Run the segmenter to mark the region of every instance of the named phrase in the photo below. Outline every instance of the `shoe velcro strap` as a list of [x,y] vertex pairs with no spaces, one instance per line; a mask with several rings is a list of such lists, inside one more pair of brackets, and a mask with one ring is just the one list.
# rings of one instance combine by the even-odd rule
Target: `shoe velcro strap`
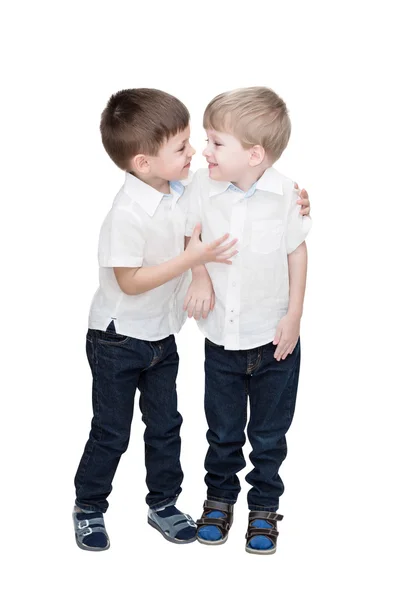
[[249,521],[254,521],[252,520],[260,519],[272,521],[279,521],[283,520],[283,515],[279,514],[275,512],[261,511],[251,511],[249,514]]
[[278,537],[279,533],[276,529],[250,527],[247,533],[246,537],[250,537],[260,535],[264,535],[269,536]]
[[220,518],[215,518],[203,517],[200,519],[198,519],[196,523],[198,527],[200,527],[210,525],[216,526],[226,531],[229,531],[230,527],[230,523],[224,519]]
[[101,518],[93,518],[81,520],[77,522],[77,526],[76,528],[80,531],[84,530],[90,526],[97,526],[105,528],[104,520],[102,516]]
[[218,510],[224,512],[229,513],[233,513],[233,509],[234,505],[218,501],[209,500],[205,500],[203,507],[204,511]]
[[248,530],[246,535],[247,545],[248,545],[251,540],[255,537],[259,535],[264,536],[270,540],[275,546],[279,533],[277,530],[273,529],[266,529],[254,528]]
[[78,532],[79,537],[83,538],[94,533],[99,532],[103,533],[106,537],[108,537],[106,533],[105,527],[96,526],[94,527],[89,527],[85,529]]

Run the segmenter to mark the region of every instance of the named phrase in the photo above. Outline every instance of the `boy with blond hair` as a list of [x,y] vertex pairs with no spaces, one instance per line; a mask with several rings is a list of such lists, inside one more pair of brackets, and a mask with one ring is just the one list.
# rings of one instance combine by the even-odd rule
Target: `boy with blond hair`
[[[278,472],[287,452],[285,436],[292,422],[298,385],[300,358],[300,342],[299,335],[306,281],[307,255],[305,240],[312,221],[301,214],[296,203],[298,193],[292,181],[273,168],[287,146],[292,128],[285,102],[269,88],[251,87],[221,94],[212,100],[205,110],[204,124],[207,134],[207,146],[203,154],[208,162],[208,170],[197,171],[186,193],[190,204],[185,235],[190,236],[197,223],[202,223],[202,239],[207,244],[227,231],[238,240],[237,253],[230,267],[212,263],[192,269],[193,279],[184,303],[189,316],[195,315],[205,338],[205,409],[209,429],[207,433],[209,448],[205,459],[207,495],[202,516],[197,522],[197,538],[202,544],[215,545],[226,542],[233,519],[233,508],[241,489],[237,473],[246,466],[242,449],[245,442],[245,426],[252,448],[250,456],[253,468],[246,478],[251,487],[248,493],[249,515],[245,549],[250,553],[271,554],[276,551],[277,522],[283,518],[277,511],[284,486]],[[207,315],[205,307],[214,303],[216,308]],[[247,425],[247,403],[249,399],[250,417]]]

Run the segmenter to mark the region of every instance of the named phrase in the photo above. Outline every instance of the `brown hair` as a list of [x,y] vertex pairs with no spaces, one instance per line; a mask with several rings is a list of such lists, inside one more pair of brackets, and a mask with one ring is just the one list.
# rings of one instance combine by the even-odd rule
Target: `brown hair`
[[189,123],[190,116],[188,110],[182,102],[173,96],[160,90],[144,88],[122,90],[111,96],[106,107],[102,113],[100,127],[102,142],[107,153],[117,166],[124,170],[129,169],[129,161],[140,152],[153,156],[157,154],[162,143],[186,128]]
[[265,87],[250,87],[238,89],[218,95],[210,102],[205,110],[203,122],[204,128],[230,133],[237,137],[244,148],[248,148],[258,144],[269,154],[274,162],[279,159],[289,141],[291,130],[291,123],[285,102],[274,92],[270,89]]

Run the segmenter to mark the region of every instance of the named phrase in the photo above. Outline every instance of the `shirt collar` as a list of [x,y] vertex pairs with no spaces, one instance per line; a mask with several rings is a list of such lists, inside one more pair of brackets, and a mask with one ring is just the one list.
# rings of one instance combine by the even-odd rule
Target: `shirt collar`
[[283,178],[281,174],[277,170],[270,166],[263,174],[256,184],[257,188],[262,190],[280,195],[283,195]]
[[[271,167],[265,171],[261,177],[246,193],[246,197],[251,196],[255,191],[255,189],[259,189],[280,195],[283,195],[282,175],[277,170]],[[226,191],[228,188],[237,189],[231,182],[210,180],[209,197],[220,194]]]
[[[128,172],[126,172],[124,187],[124,191],[129,197],[140,205],[151,218],[156,211],[163,197],[171,195],[160,192]],[[179,181],[170,181],[170,190],[174,191],[173,207],[184,191],[184,185]]]

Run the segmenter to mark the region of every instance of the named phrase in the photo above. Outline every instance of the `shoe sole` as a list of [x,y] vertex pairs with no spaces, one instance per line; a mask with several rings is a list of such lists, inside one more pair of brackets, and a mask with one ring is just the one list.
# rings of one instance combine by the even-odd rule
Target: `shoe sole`
[[77,536],[75,536],[76,542],[78,547],[83,550],[87,551],[98,552],[108,550],[110,546],[110,542],[108,538],[108,543],[106,547],[94,547],[88,546],[84,544],[78,540]]
[[247,546],[245,548],[246,552],[253,554],[257,554],[266,555],[274,554],[276,552],[276,548],[277,547],[266,550],[260,550],[251,548]]
[[218,540],[211,541],[202,539],[198,535],[197,538],[198,542],[204,545],[221,545],[225,543],[228,539],[228,535],[225,536],[225,537]]

